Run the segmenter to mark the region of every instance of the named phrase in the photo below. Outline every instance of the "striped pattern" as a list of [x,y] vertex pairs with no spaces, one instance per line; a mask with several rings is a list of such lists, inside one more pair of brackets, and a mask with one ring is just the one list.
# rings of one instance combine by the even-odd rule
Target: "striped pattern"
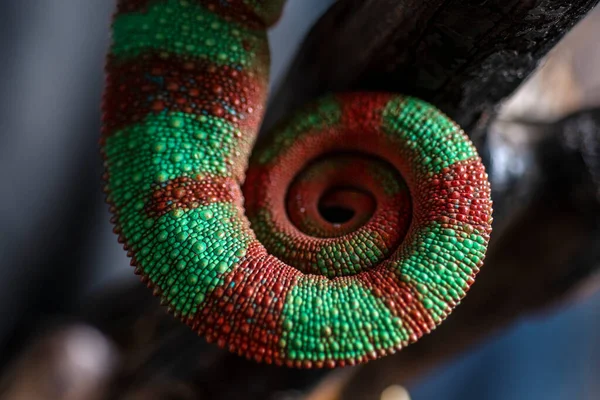
[[[461,129],[433,106],[417,99],[388,94],[363,93],[329,96],[305,107],[279,128],[268,141],[254,145],[266,101],[269,61],[266,28],[279,18],[283,0],[121,0],[113,24],[113,43],[108,57],[102,140],[107,196],[116,230],[138,273],[176,316],[210,341],[256,361],[304,368],[352,365],[395,352],[435,328],[462,299],[480,269],[491,230],[491,206],[489,184],[477,152]],[[346,210],[344,220],[332,221],[325,210]]]

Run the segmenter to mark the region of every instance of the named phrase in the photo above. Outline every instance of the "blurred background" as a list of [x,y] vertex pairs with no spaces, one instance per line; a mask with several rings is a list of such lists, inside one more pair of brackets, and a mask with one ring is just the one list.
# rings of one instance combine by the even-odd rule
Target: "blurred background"
[[[0,68],[0,169],[5,173],[0,195],[0,345],[0,399],[189,398],[220,398],[215,394],[196,397],[189,377],[179,375],[176,383],[162,368],[180,358],[176,344],[150,361],[168,381],[158,390],[145,374],[138,375],[144,357],[131,361],[131,350],[113,335],[117,320],[97,310],[115,303],[132,313],[118,329],[145,334],[134,314],[155,304],[149,292],[128,288],[141,286],[112,230],[100,185],[101,163],[98,149],[104,58],[109,42],[109,27],[114,1],[52,0],[0,0],[0,51],[4,58]],[[569,207],[584,208],[585,230],[572,229],[565,215],[558,235],[543,244],[557,246],[574,241],[583,246],[571,248],[562,262],[586,266],[575,271],[582,276],[565,275],[563,280],[576,279],[576,289],[545,303],[531,312],[512,315],[503,326],[480,333],[486,337],[409,378],[383,363],[379,368],[387,368],[386,392],[372,391],[369,398],[402,399],[557,399],[600,399],[600,295],[597,272],[600,261],[598,240],[600,181],[600,135],[594,114],[579,114],[600,106],[600,11],[597,7],[543,59],[537,72],[508,100],[502,103],[482,145],[500,213],[494,218],[505,220],[527,219],[529,214],[518,207],[531,198],[548,173],[573,172],[577,185],[557,188],[569,192]],[[289,0],[282,20],[271,32],[273,92],[285,90],[285,74],[309,29],[335,1],[331,0]],[[279,388],[267,398],[336,399],[348,384],[369,386],[368,375],[352,372],[336,374],[298,374],[289,378],[293,388]],[[138,384],[124,396],[110,391],[122,370],[127,370]],[[539,260],[526,252],[525,238],[515,247],[501,247],[503,257],[514,257],[531,264]],[[210,365],[222,353],[202,349],[194,361]],[[546,266],[540,264],[529,283],[544,285]],[[553,236],[552,227],[536,225],[529,235]],[[519,281],[518,271],[505,282]],[[573,150],[568,157],[556,148]],[[555,194],[550,194],[543,202],[552,202]],[[185,340],[204,341],[199,338],[185,336]],[[554,157],[549,168],[546,157]],[[511,292],[509,282],[502,289]],[[169,394],[160,395],[167,385]],[[507,229],[501,225],[498,236]]]

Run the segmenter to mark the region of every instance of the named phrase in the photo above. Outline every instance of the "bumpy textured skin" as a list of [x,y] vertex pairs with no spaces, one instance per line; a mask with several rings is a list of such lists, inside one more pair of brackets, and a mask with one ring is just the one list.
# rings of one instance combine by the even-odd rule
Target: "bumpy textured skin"
[[[115,17],[104,104],[104,128],[101,141],[106,171],[104,178],[115,229],[140,275],[176,316],[210,341],[257,361],[304,368],[352,365],[393,353],[435,328],[463,298],[481,265],[491,230],[490,184],[476,150],[461,129],[433,106],[413,98],[377,93],[331,95],[306,107],[272,135],[272,139],[257,146],[249,160],[265,105],[269,62],[266,27],[278,19],[283,1],[259,0],[121,0]],[[352,210],[353,215],[337,224],[324,218],[318,208],[334,206]]]

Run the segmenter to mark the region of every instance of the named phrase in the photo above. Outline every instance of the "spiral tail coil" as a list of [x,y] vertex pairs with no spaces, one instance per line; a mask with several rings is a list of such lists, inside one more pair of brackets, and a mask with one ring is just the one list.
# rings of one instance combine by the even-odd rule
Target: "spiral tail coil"
[[239,0],[121,0],[113,24],[113,43],[107,65],[108,76],[104,102],[104,129],[101,142],[106,171],[104,177],[115,228],[138,273],[176,316],[210,341],[256,361],[306,368],[352,365],[395,352],[438,326],[465,294],[482,264],[491,228],[491,203],[488,179],[477,152],[461,129],[433,106],[418,99],[383,93],[356,93],[327,96],[298,112],[269,139],[252,151],[266,102],[269,57],[265,28],[279,17],[283,1]]

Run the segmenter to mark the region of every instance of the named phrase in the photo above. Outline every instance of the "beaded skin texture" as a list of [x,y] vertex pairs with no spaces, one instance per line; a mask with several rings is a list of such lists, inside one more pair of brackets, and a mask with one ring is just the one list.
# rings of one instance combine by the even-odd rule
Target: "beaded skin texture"
[[482,264],[491,229],[491,204],[488,177],[473,145],[458,126],[429,103],[413,98],[384,93],[352,93],[326,96],[300,110],[266,140],[254,146],[266,102],[269,62],[266,28],[278,20],[284,0],[120,0],[113,22],[113,42],[108,58],[101,147],[105,163],[105,189],[119,239],[131,258],[136,271],[173,314],[209,341],[249,359],[304,369],[353,365],[393,353],[413,342],[439,325],[466,294]]

